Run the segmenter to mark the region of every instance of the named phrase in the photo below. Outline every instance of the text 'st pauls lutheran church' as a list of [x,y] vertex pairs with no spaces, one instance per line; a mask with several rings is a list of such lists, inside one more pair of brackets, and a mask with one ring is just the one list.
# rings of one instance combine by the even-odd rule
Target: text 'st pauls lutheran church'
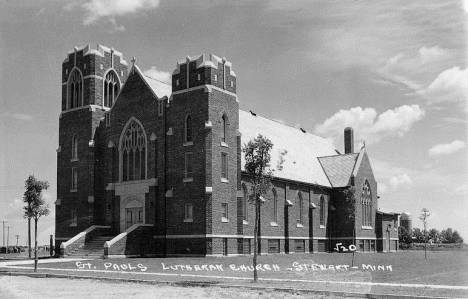
[[[69,52],[62,66],[62,110],[59,121],[59,145],[57,151],[58,198],[56,202],[56,245],[62,255],[97,255],[106,257],[121,256],[225,255],[248,254],[253,252],[254,206],[246,202],[250,191],[249,177],[244,171],[242,145],[261,133],[273,142],[271,167],[274,171],[273,187],[261,208],[260,243],[262,253],[301,253],[333,251],[338,242],[347,248],[354,243],[357,249],[365,252],[398,250],[398,213],[378,209],[377,186],[365,147],[354,153],[353,129],[345,128],[345,150],[343,155],[326,139],[240,109],[236,91],[236,75],[230,62],[214,55],[189,58],[178,62],[173,74],[171,85],[148,77],[134,64],[129,66],[121,53],[100,45],[94,50],[89,45]],[[351,217],[342,192],[350,186],[355,186],[356,203],[355,218]]]

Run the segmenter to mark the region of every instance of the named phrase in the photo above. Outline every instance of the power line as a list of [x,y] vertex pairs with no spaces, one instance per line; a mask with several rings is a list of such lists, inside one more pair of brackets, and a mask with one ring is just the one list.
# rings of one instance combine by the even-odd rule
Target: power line
[[0,221],[1,222],[3,223],[3,235],[2,233],[3,239],[3,248],[5,245],[5,222],[9,222],[7,221]]
[[24,189],[24,186],[12,186],[4,185],[0,185],[0,189]]

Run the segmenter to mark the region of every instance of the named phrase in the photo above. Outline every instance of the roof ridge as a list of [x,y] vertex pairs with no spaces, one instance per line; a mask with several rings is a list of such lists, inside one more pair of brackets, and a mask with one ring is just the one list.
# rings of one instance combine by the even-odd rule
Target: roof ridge
[[[267,117],[260,115],[259,114],[255,112],[255,117],[260,117],[265,119],[268,120],[272,121],[290,128],[301,131],[301,128],[297,128],[292,126],[288,124],[283,123],[273,119],[271,119]],[[308,132],[310,131],[304,130],[306,131],[302,133],[308,134],[322,138],[326,139],[325,138],[319,135]],[[246,111],[242,109],[239,108],[239,110],[249,114],[251,114],[251,112],[250,111]]]
[[318,156],[317,159],[319,163],[320,167],[321,165],[322,170],[330,184],[331,187],[335,187],[334,186],[329,175],[326,170],[324,166],[320,160]]
[[359,155],[359,153],[348,153],[346,154],[333,155],[327,156],[317,157],[318,159],[323,158],[334,157],[338,157],[350,155]]
[[143,73],[144,76],[151,79],[167,85],[169,86],[173,86],[168,82],[167,82],[154,78]]

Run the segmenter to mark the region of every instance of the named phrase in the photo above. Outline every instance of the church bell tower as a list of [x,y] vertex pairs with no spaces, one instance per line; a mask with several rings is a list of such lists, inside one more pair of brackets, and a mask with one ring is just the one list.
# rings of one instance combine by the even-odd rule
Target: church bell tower
[[98,45],[95,50],[88,45],[69,51],[62,65],[62,90],[61,111],[59,119],[59,145],[57,151],[57,191],[56,212],[56,246],[96,223],[94,216],[95,189],[94,184],[95,161],[94,138],[95,132],[101,120],[111,108],[119,92],[127,77],[128,66],[121,53],[113,49]]

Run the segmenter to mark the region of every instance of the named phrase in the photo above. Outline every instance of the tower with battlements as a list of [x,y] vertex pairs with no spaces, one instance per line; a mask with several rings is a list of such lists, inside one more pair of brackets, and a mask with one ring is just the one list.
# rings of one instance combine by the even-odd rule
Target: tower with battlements
[[89,227],[95,223],[94,206],[95,184],[95,142],[94,137],[96,129],[107,111],[111,108],[117,96],[127,77],[127,64],[121,53],[109,48],[99,45],[94,50],[89,45],[80,48],[75,47],[73,51],[69,52],[62,64],[62,92],[61,111],[59,119],[59,145],[57,151],[57,196],[56,239],[61,240],[66,240]]
[[[157,256],[196,256],[252,254],[255,222],[255,205],[251,203],[253,180],[245,168],[241,146],[261,134],[272,141],[270,169],[273,173],[270,190],[263,194],[258,225],[259,250],[264,253],[306,253],[353,249],[364,252],[396,251],[398,247],[397,221],[399,213],[378,208],[377,184],[365,145],[356,153],[353,147],[353,129],[345,128],[345,150],[343,155],[326,139],[263,117],[256,113],[239,110],[237,91],[237,78],[229,61],[216,55],[188,57],[178,62],[169,83],[152,78],[140,69],[134,57],[129,66],[119,51],[98,45],[96,50],[87,45],[69,52],[62,66],[62,93],[57,160],[56,243],[61,255],[112,257]],[[344,190],[354,190],[354,210],[347,206]]]
[[[172,75],[172,95],[167,112],[167,165],[171,166],[168,170],[167,182],[169,203],[168,210],[173,212],[189,210],[188,214],[193,214],[193,218],[177,217],[167,217],[172,222],[168,224],[167,235],[180,235],[187,230],[195,230],[194,235],[203,237],[188,237],[184,240],[176,239],[168,239],[168,248],[178,248],[182,250],[174,254],[187,254],[194,250],[208,253],[229,248],[236,248],[236,239],[217,238],[212,236],[237,235],[238,217],[236,193],[240,188],[240,169],[238,163],[240,153],[239,116],[239,107],[236,92],[236,76],[233,71],[231,63],[225,59],[212,55],[208,57],[201,56],[179,61]],[[173,244],[188,243],[180,247]],[[212,219],[222,219],[221,223]]]

